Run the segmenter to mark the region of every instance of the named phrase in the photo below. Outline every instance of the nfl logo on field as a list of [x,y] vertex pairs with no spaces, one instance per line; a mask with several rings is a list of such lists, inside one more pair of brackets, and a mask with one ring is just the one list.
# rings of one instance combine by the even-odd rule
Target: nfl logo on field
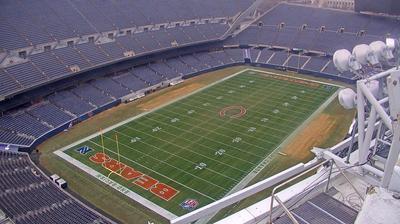
[[199,204],[199,202],[197,200],[193,199],[188,199],[186,200],[179,205],[183,208],[183,209],[188,210],[190,211],[195,209]]
[[78,149],[76,150],[81,154],[86,155],[87,153],[91,151],[91,150],[88,146],[85,146],[81,147]]

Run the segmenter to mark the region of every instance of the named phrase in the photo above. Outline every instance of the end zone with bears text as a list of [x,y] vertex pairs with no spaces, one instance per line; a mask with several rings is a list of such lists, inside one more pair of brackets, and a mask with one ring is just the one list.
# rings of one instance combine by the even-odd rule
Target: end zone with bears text
[[138,171],[131,167],[119,162],[116,160],[111,158],[107,155],[103,153],[97,153],[89,158],[93,163],[97,164],[101,164],[103,167],[111,172],[110,175],[114,173],[128,181],[132,181],[132,183],[144,189],[149,191],[158,197],[164,200],[168,201],[179,193],[179,191],[166,184],[162,183],[155,179],[149,176]]

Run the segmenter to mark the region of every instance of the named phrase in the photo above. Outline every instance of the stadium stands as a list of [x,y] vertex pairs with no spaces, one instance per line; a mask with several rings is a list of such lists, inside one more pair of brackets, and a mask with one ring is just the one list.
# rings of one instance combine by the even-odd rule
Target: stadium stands
[[[117,105],[124,97],[141,93],[161,85],[167,85],[171,80],[188,77],[202,71],[230,65],[244,63],[244,50],[235,45],[253,48],[248,51],[252,63],[262,66],[303,71],[350,81],[355,77],[349,73],[341,74],[334,68],[331,55],[337,48],[346,48],[350,50],[356,43],[365,43],[384,38],[385,34],[398,31],[399,22],[391,19],[369,16],[335,10],[329,10],[289,4],[280,4],[268,12],[260,19],[261,25],[256,22],[238,35],[224,40],[218,40],[229,27],[226,20],[249,6],[254,1],[246,0],[232,4],[227,0],[184,1],[180,0],[172,0],[163,5],[158,1],[104,1],[100,4],[78,1],[57,1],[44,0],[17,4],[10,0],[0,12],[0,29],[9,31],[0,33],[0,49],[9,50],[33,46],[44,41],[48,43],[58,41],[63,42],[42,52],[33,51],[24,61],[0,68],[0,94],[6,96],[11,93],[24,92],[27,88],[34,89],[38,85],[44,85],[54,79],[69,79],[74,73],[73,68],[77,67],[83,71],[122,60],[126,58],[125,53],[132,50],[135,56],[157,53],[160,58],[135,64],[129,67],[112,69],[105,77],[95,77],[56,89],[42,97],[38,104],[20,106],[15,102],[15,109],[5,112],[0,119],[0,143],[20,145],[28,148],[38,139],[60,126],[64,126],[94,111],[100,111],[112,104]],[[216,40],[223,45],[211,50],[204,49],[181,53],[178,48],[173,55],[162,53],[167,49],[171,51],[180,46],[189,46],[211,40]],[[106,38],[98,36],[101,31],[112,35]],[[71,44],[67,44],[63,39],[78,38]],[[20,20],[10,21],[14,18],[19,17],[19,13],[24,13]],[[306,53],[318,51],[320,56]],[[25,26],[36,27],[34,32]],[[304,49],[299,57],[299,51],[294,49]],[[143,26],[135,32],[134,27]],[[344,28],[344,32],[338,32],[339,28]],[[86,39],[93,34],[93,40]],[[364,35],[358,34],[363,29]],[[13,9],[21,5],[17,11]],[[43,16],[44,11],[49,15]]]
[[[229,27],[225,21],[247,8],[254,0],[243,0],[231,7],[229,1],[223,0],[214,1],[208,0],[199,2],[194,0],[186,1],[176,0],[167,2],[147,1],[107,1],[97,5],[92,2],[72,1],[62,0],[57,2],[45,0],[40,1],[18,3],[9,0],[0,11],[0,30],[5,30],[0,35],[0,51],[7,52],[22,49],[28,62],[12,66],[11,64],[4,67],[9,76],[21,84],[20,90],[49,82],[62,76],[66,77],[72,73],[71,68],[77,66],[78,72],[110,61],[132,57],[123,54],[127,51],[133,51],[135,56],[159,50],[190,44],[218,39]],[[3,88],[0,93],[6,96],[14,93],[17,88]],[[101,41],[94,43],[100,35],[109,37],[111,41]],[[204,8],[213,5],[213,11]],[[44,48],[46,52],[39,52]],[[22,76],[29,73],[29,77]]]
[[74,116],[72,116],[66,113],[59,108],[52,104],[48,102],[45,102],[38,105],[35,105],[27,110],[27,113],[39,119],[47,124],[51,125],[53,127],[57,127],[66,122],[74,118]]
[[[290,49],[295,48],[323,52],[332,55],[336,50],[344,48],[351,51],[356,44],[367,43],[378,40],[383,40],[388,35],[392,35],[399,32],[400,23],[397,19],[382,18],[345,11],[334,10],[317,8],[306,6],[287,4],[280,4],[265,14],[259,21],[251,26],[235,37],[227,40],[227,44],[246,45],[263,45],[285,47]],[[320,31],[323,26],[324,31]]]
[[86,113],[92,110],[96,107],[95,106],[90,104],[71,92],[72,91],[64,91],[60,92],[57,92],[50,96],[49,95],[49,100],[57,106],[64,110],[68,111],[78,116]]
[[[192,0],[186,1],[176,0],[165,2],[153,1],[106,1],[101,4],[97,4],[89,1],[67,1],[65,0],[59,1],[41,0],[43,1],[25,2],[22,5],[14,1],[3,2],[0,17],[4,18],[0,21],[0,27],[8,32],[2,34],[0,37],[1,48],[9,50],[70,38],[131,27],[164,23],[202,18],[211,18],[232,17],[249,6],[253,0],[243,0],[239,1],[235,4],[230,4],[230,2],[225,0],[220,0],[216,1],[212,0],[198,1]],[[26,40],[20,37],[26,37]]]
[[[231,0],[171,0],[167,2],[156,0],[139,0],[101,1],[100,5],[92,1],[68,0],[41,0],[37,1],[3,1],[0,10],[0,101],[21,93],[41,92],[40,87],[47,88],[47,92],[31,98],[22,96],[27,99],[4,112],[0,118],[0,146],[14,145],[23,148],[30,148],[75,123],[126,100],[168,85],[176,80],[187,78],[202,72],[232,65],[244,65],[246,52],[253,65],[300,71],[320,76],[351,82],[356,78],[350,73],[340,74],[333,65],[332,54],[338,49],[345,48],[351,50],[355,44],[372,42],[400,32],[399,20],[340,11],[288,4],[279,4],[268,12],[259,20],[237,35],[224,40],[220,39],[240,12],[248,8],[255,0],[237,0],[233,5]],[[111,221],[77,201],[73,197],[59,189],[32,163],[26,154],[0,151],[0,208],[16,223],[112,223]],[[4,65],[3,56],[17,57],[20,50],[24,52],[16,62]],[[103,73],[92,69],[101,67],[108,68],[115,66]],[[50,85],[60,80],[68,84],[55,87]],[[95,73],[89,78],[76,78],[91,72]]]
[[113,222],[84,205],[65,192],[61,190],[36,167],[31,161],[28,154],[5,151],[0,151],[0,209],[17,224],[56,223],[113,223]]
[[120,84],[119,84],[109,77],[104,77],[106,78],[97,79],[92,81],[91,84],[97,88],[105,92],[109,95],[114,97],[115,98],[120,98],[129,94],[131,92],[126,88],[125,88]]
[[127,72],[125,73],[115,77],[114,78],[117,82],[133,91],[137,91],[142,89],[148,87],[148,85],[133,74],[131,72]]

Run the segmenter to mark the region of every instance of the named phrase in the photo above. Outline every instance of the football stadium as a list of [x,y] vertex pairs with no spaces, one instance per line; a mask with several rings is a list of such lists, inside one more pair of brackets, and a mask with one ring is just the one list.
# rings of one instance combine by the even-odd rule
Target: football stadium
[[[382,0],[381,6],[368,0],[292,1],[268,0],[57,0],[17,1],[1,0],[0,6],[0,224],[83,223],[175,223],[258,223],[293,224],[394,223],[398,222],[400,170],[399,165],[400,144],[396,139],[400,133],[397,119],[400,115],[399,98],[400,14],[398,3],[391,0]],[[388,211],[379,218],[370,216],[380,209]]]

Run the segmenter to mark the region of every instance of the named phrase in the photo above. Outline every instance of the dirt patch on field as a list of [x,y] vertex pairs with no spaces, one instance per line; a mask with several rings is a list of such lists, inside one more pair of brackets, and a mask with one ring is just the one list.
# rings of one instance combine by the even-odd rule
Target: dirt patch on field
[[171,91],[167,92],[148,101],[139,105],[138,107],[143,110],[150,110],[155,108],[168,102],[177,98],[188,94],[204,86],[204,85],[197,83],[193,83]]
[[335,131],[337,121],[337,117],[326,114],[321,114],[314,119],[281,151],[289,156],[287,157],[293,158],[297,160],[301,160],[305,159],[310,156],[311,152],[310,149],[315,146],[319,146],[325,142],[327,138],[329,138],[331,133]]

